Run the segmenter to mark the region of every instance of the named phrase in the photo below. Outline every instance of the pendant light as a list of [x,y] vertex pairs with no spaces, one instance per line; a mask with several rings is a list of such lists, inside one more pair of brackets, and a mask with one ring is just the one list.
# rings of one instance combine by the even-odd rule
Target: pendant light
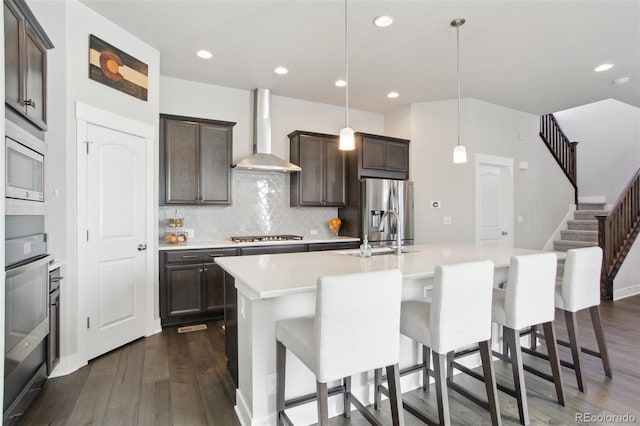
[[466,147],[460,143],[460,106],[461,102],[460,87],[460,27],[465,23],[465,19],[461,18],[451,20],[450,26],[456,27],[457,41],[457,144],[454,148],[453,153],[453,163],[457,164],[466,163],[467,160]]
[[345,89],[345,127],[340,130],[339,143],[339,150],[355,150],[355,145],[354,130],[349,127],[349,108],[348,104],[349,98],[349,77],[348,54],[348,19],[347,0],[345,0],[344,14],[345,42],[345,46],[344,50],[345,54],[345,80],[346,84]]

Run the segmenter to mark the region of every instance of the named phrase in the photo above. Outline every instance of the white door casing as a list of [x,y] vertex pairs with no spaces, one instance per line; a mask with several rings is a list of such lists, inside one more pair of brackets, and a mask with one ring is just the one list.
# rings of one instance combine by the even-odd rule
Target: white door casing
[[78,358],[79,364],[145,335],[153,334],[158,328],[154,316],[154,263],[152,255],[155,251],[153,224],[154,220],[153,173],[153,145],[154,127],[82,104],[76,103],[77,124],[78,198]]
[[500,157],[476,154],[476,243],[483,246],[512,247],[514,243],[513,232],[513,159]]

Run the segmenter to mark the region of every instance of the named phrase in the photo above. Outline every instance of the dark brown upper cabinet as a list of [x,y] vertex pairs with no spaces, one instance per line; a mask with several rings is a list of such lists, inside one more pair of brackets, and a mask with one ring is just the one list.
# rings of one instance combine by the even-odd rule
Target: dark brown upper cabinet
[[356,151],[349,154],[354,161],[350,164],[357,162],[357,170],[358,178],[368,177],[398,179],[406,180],[409,176],[409,140],[362,133],[355,133],[356,145]]
[[183,205],[231,205],[232,130],[235,123],[231,122],[208,120],[161,114],[160,119],[160,203],[164,205],[168,204]]
[[346,205],[346,165],[344,153],[338,149],[338,136],[299,131],[295,131],[288,135],[290,139],[290,161],[300,166],[302,171],[290,174],[290,206],[309,206],[342,207]]
[[54,47],[52,43],[40,25],[31,11],[23,0],[4,0],[5,71],[5,103],[20,116],[24,118],[41,130],[46,130],[47,126],[46,100],[47,62],[47,50]]

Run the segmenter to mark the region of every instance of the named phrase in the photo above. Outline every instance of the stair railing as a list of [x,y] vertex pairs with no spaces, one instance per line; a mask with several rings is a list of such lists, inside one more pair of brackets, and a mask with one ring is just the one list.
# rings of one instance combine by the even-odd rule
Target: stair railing
[[541,117],[540,130],[540,136],[551,153],[567,177],[574,188],[574,199],[576,206],[578,203],[577,174],[576,147],[579,142],[571,142],[562,131],[553,114],[548,114]]
[[601,288],[601,298],[606,299],[613,299],[613,281],[632,245],[640,232],[640,167],[607,215],[597,215],[599,236],[599,245],[603,251],[603,258]]

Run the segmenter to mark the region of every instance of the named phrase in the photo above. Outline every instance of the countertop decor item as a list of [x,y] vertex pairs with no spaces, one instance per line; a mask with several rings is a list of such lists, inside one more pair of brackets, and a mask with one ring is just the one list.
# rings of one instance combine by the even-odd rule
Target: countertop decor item
[[329,227],[329,229],[333,236],[338,236],[339,231],[342,223],[341,219],[337,218],[333,218],[335,219],[330,219],[327,223]]
[[[170,244],[186,244],[188,239],[187,234],[182,228],[184,227],[184,218],[173,217],[175,218],[167,218],[167,226],[169,227],[169,231],[164,233],[163,238],[164,242]],[[178,213],[176,209],[176,217]]]

